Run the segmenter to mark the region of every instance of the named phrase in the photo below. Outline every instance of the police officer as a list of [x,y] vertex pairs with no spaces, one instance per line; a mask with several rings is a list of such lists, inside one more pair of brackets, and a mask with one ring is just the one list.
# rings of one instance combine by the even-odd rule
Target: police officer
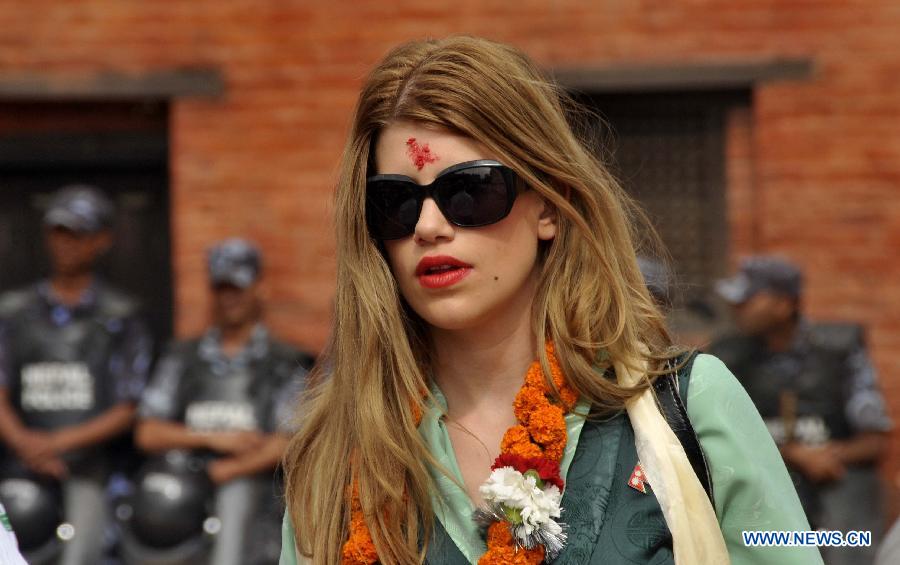
[[113,204],[96,188],[84,185],[66,186],[54,195],[44,217],[45,237],[52,271],[50,278],[21,290],[9,292],[0,297],[0,436],[13,457],[3,457],[6,474],[37,477],[40,485],[48,476],[62,481],[65,518],[70,525],[61,562],[65,565],[98,564],[107,513],[104,488],[115,461],[111,442],[132,428],[137,402],[151,362],[151,342],[135,301],[107,285],[94,273],[95,264],[112,243]]
[[[208,264],[213,304],[214,326],[198,339],[175,344],[160,362],[142,401],[136,437],[139,446],[151,454],[172,450],[186,450],[205,458],[207,474],[215,486],[215,513],[222,526],[216,535],[210,562],[214,565],[248,563],[246,538],[256,530],[248,523],[257,512],[254,507],[259,500],[271,499],[273,471],[280,460],[287,443],[292,409],[311,359],[294,348],[275,340],[262,322],[262,297],[260,292],[261,256],[253,245],[241,239],[230,239],[214,247],[209,253]],[[136,513],[148,511],[138,507]]]
[[[802,277],[798,268],[787,260],[771,256],[756,256],[744,260],[737,275],[718,283],[717,292],[732,306],[738,333],[720,340],[711,347],[711,352],[723,359],[741,381],[763,417],[793,475],[811,523],[816,527],[838,530],[877,530],[879,526],[877,476],[874,467],[883,452],[886,433],[892,426],[877,384],[876,374],[866,350],[862,328],[854,324],[812,323],[801,314]],[[868,559],[861,549],[842,551],[829,549],[828,563],[864,563]]]

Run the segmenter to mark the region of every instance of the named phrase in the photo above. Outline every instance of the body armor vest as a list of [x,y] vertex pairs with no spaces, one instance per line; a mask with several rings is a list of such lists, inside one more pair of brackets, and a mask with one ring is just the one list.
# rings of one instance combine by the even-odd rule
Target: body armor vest
[[300,364],[299,353],[288,347],[270,340],[267,354],[258,358],[253,358],[246,364],[230,367],[226,372],[216,371],[210,362],[200,355],[198,341],[187,342],[182,351],[184,368],[180,382],[178,419],[191,428],[200,431],[259,431],[267,433],[275,431],[270,421],[274,407],[275,395],[295,374]]
[[[46,302],[35,287],[6,297],[0,313],[9,330],[10,370],[10,398],[21,420],[29,428],[52,430],[83,423],[112,407],[116,383],[111,382],[110,362],[123,337],[123,318],[133,314],[133,303],[123,298],[98,288],[97,304],[88,312],[71,310],[72,319],[60,326],[53,322]],[[65,454],[65,458],[69,465],[78,469],[101,464],[101,445]]]
[[[780,360],[772,363],[773,354],[767,351],[762,340],[742,336],[729,338],[714,346],[712,353],[721,358],[737,377],[756,406],[777,443],[787,441],[789,435],[799,442],[812,445],[849,437],[852,431],[845,415],[846,398],[850,379],[847,357],[862,342],[859,327],[848,325],[822,324],[808,328],[802,337],[802,342],[795,350],[778,354]],[[785,394],[793,396],[791,414],[785,414],[783,400]],[[785,422],[785,416],[793,422]]]
[[83,422],[112,407],[115,383],[110,382],[109,366],[112,355],[123,336],[122,305],[110,304],[99,296],[97,306],[88,314],[75,311],[71,320],[62,325],[56,325],[46,311],[47,306],[35,289],[20,297],[17,308],[2,313],[9,330],[11,361],[11,398],[23,421],[27,426],[42,429],[54,429]]

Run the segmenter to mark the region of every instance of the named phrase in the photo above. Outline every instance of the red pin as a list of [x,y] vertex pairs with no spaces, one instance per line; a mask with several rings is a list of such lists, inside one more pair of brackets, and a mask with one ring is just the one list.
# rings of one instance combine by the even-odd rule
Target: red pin
[[646,494],[649,486],[644,472],[639,461],[635,466],[635,467],[628,481],[629,486],[642,493]]

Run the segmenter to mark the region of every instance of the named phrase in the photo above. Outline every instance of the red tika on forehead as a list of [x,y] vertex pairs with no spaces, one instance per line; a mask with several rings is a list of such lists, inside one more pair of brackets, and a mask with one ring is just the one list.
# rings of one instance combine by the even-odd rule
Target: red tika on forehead
[[438,159],[437,155],[432,153],[427,143],[420,145],[415,138],[411,137],[406,141],[407,149],[407,153],[415,166],[420,172],[426,164],[434,163]]

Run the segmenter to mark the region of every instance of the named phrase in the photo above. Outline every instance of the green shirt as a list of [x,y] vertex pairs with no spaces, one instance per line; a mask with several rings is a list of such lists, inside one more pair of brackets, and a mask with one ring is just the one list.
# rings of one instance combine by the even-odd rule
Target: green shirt
[[[709,355],[700,355],[694,363],[690,378],[687,403],[688,414],[702,446],[712,474],[716,512],[731,560],[733,565],[748,565],[776,563],[783,565],[822,563],[818,550],[813,548],[745,547],[741,531],[804,531],[810,529],[779,452],[753,404],[742,387],[721,361]],[[452,480],[433,468],[432,473],[437,488],[432,497],[435,515],[463,554],[474,564],[487,548],[470,516],[473,508],[468,495]],[[441,418],[442,406],[436,406],[425,415],[419,428],[424,440],[438,461],[462,483],[461,476],[447,430]],[[572,414],[566,416],[569,439],[561,465],[561,475],[565,477],[576,450],[583,421],[579,416]],[[285,519],[283,530],[283,544],[280,565],[297,565],[291,524]],[[587,405],[579,402],[575,412],[586,413]],[[435,389],[435,396],[439,403],[445,402],[442,394]]]

